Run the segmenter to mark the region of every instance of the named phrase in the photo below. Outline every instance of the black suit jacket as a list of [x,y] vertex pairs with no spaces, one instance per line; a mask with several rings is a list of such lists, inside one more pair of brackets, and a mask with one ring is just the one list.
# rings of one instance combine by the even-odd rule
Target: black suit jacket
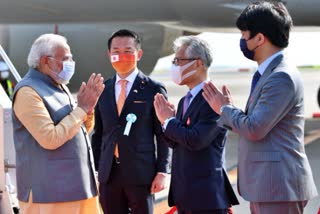
[[[105,88],[101,96],[95,109],[95,124],[94,133],[92,137],[92,145],[95,161],[96,168],[98,171],[98,178],[99,182],[104,183],[108,182],[114,155],[115,143],[118,144],[121,168],[124,182],[128,184],[140,185],[141,184],[151,184],[154,177],[157,172],[170,172],[171,152],[164,138],[161,125],[156,116],[153,104],[155,93],[161,93],[166,97],[166,91],[163,85],[154,81],[139,71],[137,76],[127,97],[120,116],[118,116],[115,98],[115,85],[116,77],[110,79],[105,82]],[[127,123],[126,117],[130,112],[137,116],[136,122],[132,124],[129,136],[124,136],[124,130]]]
[[170,144],[173,148],[172,169],[171,183],[169,194],[169,206],[176,205],[182,209],[193,211],[219,209],[224,209],[239,203],[234,193],[224,168],[225,162],[224,152],[225,148],[226,130],[217,126],[216,120],[220,117],[210,107],[204,99],[202,95],[202,91],[200,91],[191,103],[184,117],[182,119],[183,103],[184,98],[180,100],[178,107],[176,118],[171,120],[168,124],[165,131],[165,136],[170,140]]

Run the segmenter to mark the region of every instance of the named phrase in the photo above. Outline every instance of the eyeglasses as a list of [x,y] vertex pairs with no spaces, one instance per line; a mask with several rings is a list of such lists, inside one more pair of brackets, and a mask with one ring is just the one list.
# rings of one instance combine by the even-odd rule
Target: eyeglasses
[[179,58],[175,57],[172,62],[172,64],[177,65],[179,65],[179,62],[181,61],[190,60],[188,61],[200,59],[198,58]]
[[72,57],[73,56],[66,56],[61,60],[59,60],[52,56],[47,56],[50,58],[56,61],[61,61],[59,62],[68,61],[74,61]]

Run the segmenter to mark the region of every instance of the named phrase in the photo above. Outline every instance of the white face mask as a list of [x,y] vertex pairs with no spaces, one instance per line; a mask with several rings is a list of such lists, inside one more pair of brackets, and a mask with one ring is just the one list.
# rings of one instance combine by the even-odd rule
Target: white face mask
[[63,69],[59,73],[52,71],[51,74],[52,74],[55,81],[59,84],[68,84],[73,75],[75,71],[75,62],[73,61],[63,61]]
[[195,63],[195,60],[192,61],[183,66],[178,66],[174,64],[172,64],[171,69],[171,75],[172,81],[179,85],[183,82],[182,81],[188,77],[189,77],[197,72],[197,70],[192,70],[187,73],[183,75],[182,76],[183,71],[184,71],[188,68]]
[[8,72],[10,71],[1,71],[0,74],[1,75],[1,79],[7,79],[8,78],[10,73]]

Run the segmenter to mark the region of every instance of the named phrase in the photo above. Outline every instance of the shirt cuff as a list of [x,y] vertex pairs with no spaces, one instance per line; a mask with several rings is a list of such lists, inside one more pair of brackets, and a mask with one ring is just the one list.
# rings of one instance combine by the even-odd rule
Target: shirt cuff
[[82,108],[78,107],[77,107],[71,112],[83,121],[85,121],[87,118],[87,114]]
[[226,104],[226,105],[221,106],[220,110],[220,114],[222,114],[222,113],[226,106],[227,107],[232,107],[230,108],[234,107],[230,104]]
[[171,118],[167,118],[164,122],[162,126],[163,131],[165,131],[168,124],[171,120],[175,118],[176,117],[169,117]]
[[169,176],[169,174],[167,173],[161,172],[157,172],[157,174],[164,175],[165,176]]

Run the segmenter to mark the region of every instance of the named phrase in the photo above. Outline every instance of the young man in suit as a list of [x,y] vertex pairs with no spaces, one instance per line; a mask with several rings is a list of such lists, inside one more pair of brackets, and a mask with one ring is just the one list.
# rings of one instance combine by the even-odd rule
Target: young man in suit
[[179,85],[186,85],[189,89],[188,94],[180,100],[176,116],[174,106],[166,100],[164,96],[160,94],[156,94],[154,104],[157,115],[162,124],[164,130],[164,134],[173,149],[172,170],[172,174],[169,195],[169,206],[177,206],[178,214],[224,214],[228,213],[228,208],[239,203],[232,189],[225,170],[225,148],[226,130],[217,126],[216,121],[219,117],[210,107],[204,99],[202,95],[202,88],[204,83],[208,78],[208,68],[212,62],[212,58],[209,46],[205,41],[193,36],[185,36],[177,39],[174,43],[175,56],[172,68],[172,80]]
[[[92,145],[95,158],[95,163],[98,170],[98,177],[100,184],[100,202],[105,213],[112,214],[153,214],[154,193],[161,191],[165,188],[165,180],[167,175],[170,171],[171,153],[163,137],[161,125],[156,116],[153,104],[154,97],[156,93],[160,93],[166,96],[166,91],[163,85],[151,79],[138,70],[137,63],[141,58],[142,54],[140,38],[135,32],[128,30],[119,30],[112,35],[108,42],[108,56],[116,72],[115,76],[105,82],[105,88],[99,100],[95,110],[95,131],[92,137]],[[153,138],[156,137],[156,145]]]
[[304,144],[304,99],[303,84],[299,72],[294,65],[289,64],[283,53],[284,48],[288,46],[289,32],[292,25],[292,20],[285,6],[281,3],[260,2],[250,4],[242,13],[237,20],[237,27],[241,30],[242,36],[240,43],[241,50],[246,57],[257,62],[259,67],[253,78],[251,91],[245,111],[233,106],[231,94],[224,85],[221,92],[211,81],[204,86],[204,96],[214,111],[221,115],[218,123],[222,126],[226,127],[240,135],[238,150],[238,176],[239,192],[245,200],[250,201],[251,214],[275,213],[290,214],[302,213],[308,200],[316,196],[317,192],[308,160],[305,153]]

